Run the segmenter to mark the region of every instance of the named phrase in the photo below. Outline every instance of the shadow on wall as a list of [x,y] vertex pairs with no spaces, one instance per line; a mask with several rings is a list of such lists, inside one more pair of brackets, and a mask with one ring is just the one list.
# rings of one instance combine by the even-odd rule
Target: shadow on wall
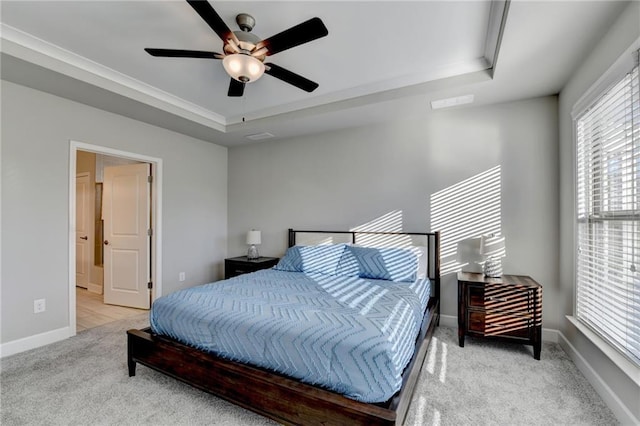
[[441,274],[444,275],[458,270],[464,265],[457,262],[456,257],[457,242],[470,238],[478,237],[482,235],[501,234],[501,166],[499,165],[446,188],[431,195],[430,199],[431,213],[431,229],[441,231]]
[[[457,243],[460,241],[485,235],[501,235],[501,166],[499,165],[450,186],[431,195],[430,200],[430,232],[441,231],[441,275],[457,272],[464,264],[459,263],[456,258]],[[393,210],[379,217],[350,229],[350,231],[403,232],[403,210]],[[370,247],[396,247],[403,248],[421,244],[414,241],[414,237],[406,235],[361,235],[357,241],[359,245]],[[303,234],[299,234],[300,239],[297,243],[306,245],[350,243],[350,236],[342,234],[315,235],[305,238]]]
[[[368,231],[383,232],[403,232],[403,210],[394,210],[364,224],[351,228],[350,231],[355,231],[364,232]],[[407,235],[359,235],[358,244],[370,247],[396,247],[403,248],[412,246],[412,237]]]
[[[394,210],[368,222],[349,229],[349,231],[353,231],[362,232],[366,231],[373,232],[403,232],[403,210]],[[400,236],[388,235],[359,235],[357,244],[369,247],[410,247],[412,244],[412,237],[404,235]],[[307,234],[298,232],[296,238],[297,244],[306,245],[352,243],[350,234],[330,234],[320,235],[311,233]]]

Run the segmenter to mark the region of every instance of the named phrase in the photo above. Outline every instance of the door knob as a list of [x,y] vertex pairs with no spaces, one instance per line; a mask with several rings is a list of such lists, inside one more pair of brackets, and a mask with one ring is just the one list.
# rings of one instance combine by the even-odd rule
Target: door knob
[[109,245],[109,241],[108,240],[104,240],[104,245]]
[[83,236],[85,237],[80,237],[80,239],[87,240],[88,240],[88,236]]

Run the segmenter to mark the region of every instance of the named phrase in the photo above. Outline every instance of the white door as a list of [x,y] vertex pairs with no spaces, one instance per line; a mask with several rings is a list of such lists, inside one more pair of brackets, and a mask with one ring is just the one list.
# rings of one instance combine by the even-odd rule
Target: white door
[[150,226],[150,184],[148,178],[150,174],[150,165],[145,163],[104,167],[103,196],[104,246],[104,303],[146,309],[150,308],[150,291],[147,286],[150,279],[150,237],[148,233]]
[[90,234],[90,222],[93,218],[91,207],[90,193],[91,189],[90,174],[87,172],[77,174],[76,179],[76,286],[87,288],[89,281],[89,273],[91,265],[90,250],[90,244],[93,240]]

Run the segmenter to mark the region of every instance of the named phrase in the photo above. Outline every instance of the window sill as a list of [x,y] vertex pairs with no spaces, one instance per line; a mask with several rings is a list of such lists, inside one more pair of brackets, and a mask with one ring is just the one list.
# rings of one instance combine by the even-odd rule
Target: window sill
[[640,387],[640,368],[634,364],[612,347],[604,340],[574,317],[566,315],[566,317],[569,322],[599,349],[619,368],[633,381]]

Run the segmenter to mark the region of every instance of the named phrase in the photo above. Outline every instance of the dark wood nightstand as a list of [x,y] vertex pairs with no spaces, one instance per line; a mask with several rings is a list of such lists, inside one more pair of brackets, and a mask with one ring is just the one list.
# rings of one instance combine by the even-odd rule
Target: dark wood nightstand
[[542,333],[542,286],[528,276],[510,275],[504,275],[498,278],[492,278],[476,273],[458,272],[458,327],[459,345],[463,348],[465,335],[480,337],[489,337],[511,342],[532,345],[534,350],[534,358],[540,360]]
[[225,279],[226,279],[243,274],[273,267],[279,262],[279,258],[269,257],[259,257],[258,259],[250,260],[245,256],[238,257],[230,258],[225,259]]

